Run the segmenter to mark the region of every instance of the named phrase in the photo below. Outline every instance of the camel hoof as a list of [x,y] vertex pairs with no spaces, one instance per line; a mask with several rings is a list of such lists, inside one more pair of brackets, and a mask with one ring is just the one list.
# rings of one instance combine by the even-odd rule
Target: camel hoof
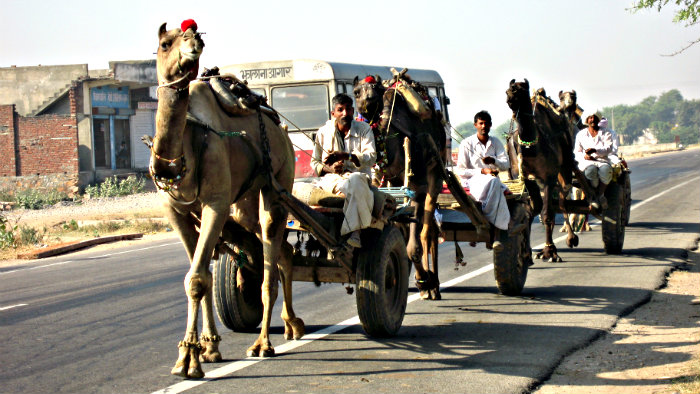
[[422,300],[429,300],[431,296],[429,291],[425,290],[421,290],[420,292],[420,296]]
[[179,356],[177,361],[171,372],[172,375],[180,376],[186,378],[200,378],[204,377],[204,373],[199,362],[200,346],[197,342],[191,343],[181,341],[179,345]]
[[254,357],[267,358],[275,356],[275,352],[274,348],[270,345],[265,346],[261,346],[257,344],[255,344],[248,349],[246,353],[247,357]]
[[579,240],[578,236],[574,235],[571,239],[567,239],[567,245],[570,249],[571,248],[578,246],[579,242]]
[[435,289],[430,291],[431,295],[431,299],[436,301],[441,300],[441,294],[439,290],[439,288]]
[[202,349],[199,358],[200,362],[211,363],[221,362],[222,358],[221,354],[218,349],[218,345],[221,340],[221,337],[217,335],[214,335],[210,337],[203,334],[200,339],[200,345]]
[[297,340],[302,338],[305,334],[305,324],[302,319],[297,317],[293,319],[288,322],[285,321],[285,329],[284,338],[287,340],[293,340],[291,339]]

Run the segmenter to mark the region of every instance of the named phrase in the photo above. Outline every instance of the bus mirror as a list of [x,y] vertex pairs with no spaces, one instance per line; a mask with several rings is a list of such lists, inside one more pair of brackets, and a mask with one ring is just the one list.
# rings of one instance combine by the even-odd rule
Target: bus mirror
[[449,97],[445,96],[444,99],[444,103],[445,105],[449,105],[450,104],[450,100]]

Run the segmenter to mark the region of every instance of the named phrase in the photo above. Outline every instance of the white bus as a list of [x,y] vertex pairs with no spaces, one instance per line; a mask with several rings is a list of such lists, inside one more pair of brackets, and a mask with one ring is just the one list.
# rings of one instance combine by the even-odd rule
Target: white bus
[[[353,81],[356,76],[361,80],[368,75],[379,76],[384,80],[390,79],[392,75],[390,66],[379,66],[331,62],[311,59],[259,62],[229,65],[220,68],[221,74],[234,74],[239,78],[248,82],[248,86],[255,92],[266,97],[269,104],[273,107],[284,117],[282,121],[288,124],[290,138],[295,147],[296,163],[296,178],[302,178],[316,176],[310,165],[314,134],[330,117],[332,97],[339,93],[346,93],[354,99],[353,90]],[[431,97],[438,97],[445,121],[450,122],[447,107],[449,100],[445,94],[444,83],[437,71],[409,68],[408,73],[412,79],[426,86]],[[402,70],[403,66],[396,66],[396,70]]]

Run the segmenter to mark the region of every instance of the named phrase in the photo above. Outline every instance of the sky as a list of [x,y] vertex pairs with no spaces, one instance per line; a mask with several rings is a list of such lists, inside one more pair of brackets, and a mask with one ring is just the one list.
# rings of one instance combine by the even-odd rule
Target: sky
[[88,64],[89,69],[107,69],[109,60],[152,60],[157,44],[157,30],[164,21],[172,29],[185,19],[195,18],[206,44],[199,64],[207,68],[245,62],[302,58],[405,67],[431,69],[440,73],[451,101],[449,112],[453,126],[472,121],[474,114],[482,109],[491,112],[495,126],[507,121],[512,115],[505,101],[505,92],[511,79],[528,80],[532,89],[543,87],[555,100],[560,90],[576,90],[579,103],[585,114],[616,104],[634,105],[649,97],[677,88],[685,99],[700,99],[700,44],[676,56],[661,56],[677,51],[700,36],[700,25],[689,27],[673,22],[673,3],[662,10],[628,11],[633,0],[518,0],[488,1],[461,0],[343,1],[178,1],[125,0],[115,1],[78,1],[0,0],[3,16],[0,26],[0,67],[73,64]]

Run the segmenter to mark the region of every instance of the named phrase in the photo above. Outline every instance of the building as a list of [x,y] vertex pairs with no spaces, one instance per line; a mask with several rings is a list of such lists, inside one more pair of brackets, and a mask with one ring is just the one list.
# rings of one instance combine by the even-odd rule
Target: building
[[155,129],[155,113],[157,106],[155,60],[110,62],[109,70],[89,70],[87,64],[0,68],[0,189],[11,189],[27,187],[55,187],[56,178],[50,181],[51,176],[62,179],[68,189],[87,185],[113,175],[146,171],[150,154],[147,147],[139,141],[143,134],[153,136]]

